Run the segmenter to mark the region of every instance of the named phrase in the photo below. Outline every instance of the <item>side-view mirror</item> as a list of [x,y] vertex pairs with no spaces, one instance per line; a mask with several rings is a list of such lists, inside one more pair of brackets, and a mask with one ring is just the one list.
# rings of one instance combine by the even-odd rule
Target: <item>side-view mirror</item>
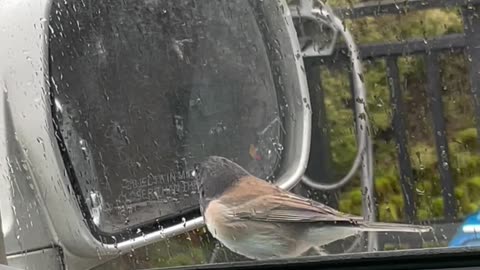
[[[270,179],[281,187],[288,189],[300,182],[307,165],[310,143],[311,107],[301,52],[289,9],[284,1],[196,1],[194,5],[189,1],[84,1],[80,3],[60,0],[18,1],[9,0],[0,11],[0,24],[13,32],[6,31],[0,45],[0,58],[8,60],[0,63],[0,84],[3,88],[0,105],[6,116],[0,127],[9,136],[0,146],[10,162],[0,163],[0,171],[9,177],[3,178],[0,202],[8,255],[54,245],[51,251],[63,254],[67,265],[73,263],[81,269],[89,268],[104,259],[202,226],[203,220],[199,213],[196,186],[189,174],[196,159],[211,155],[221,155],[234,160],[261,177]],[[34,225],[22,229],[19,236],[15,227],[19,217],[23,223]],[[28,239],[19,246],[17,237]]]

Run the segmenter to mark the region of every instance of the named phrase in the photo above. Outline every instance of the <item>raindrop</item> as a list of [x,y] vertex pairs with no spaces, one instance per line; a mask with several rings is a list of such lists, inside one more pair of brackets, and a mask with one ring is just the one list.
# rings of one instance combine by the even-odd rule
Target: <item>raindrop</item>
[[159,229],[160,236],[161,238],[165,238],[165,235],[163,226],[161,226],[159,227],[160,231]]
[[21,163],[22,168],[26,171],[28,170],[28,166],[26,162],[27,161],[22,160]]
[[100,251],[100,250],[97,246],[96,249],[97,255],[99,259],[100,261],[102,258]]
[[284,149],[283,145],[279,143],[274,142],[273,145],[277,151],[283,151]]
[[362,83],[363,81],[364,83],[364,78],[363,74],[359,73],[358,72],[358,76]]
[[114,248],[117,248],[118,247],[118,243],[116,237],[115,236],[111,236],[111,237],[114,241]]
[[88,160],[88,151],[87,144],[86,140],[82,139],[79,141],[80,147],[81,149],[85,160]]

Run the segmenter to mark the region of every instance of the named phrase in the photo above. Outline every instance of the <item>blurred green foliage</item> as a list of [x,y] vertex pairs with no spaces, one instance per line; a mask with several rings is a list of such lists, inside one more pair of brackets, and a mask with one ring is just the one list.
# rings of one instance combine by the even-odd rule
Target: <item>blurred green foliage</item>
[[[447,52],[441,55],[442,96],[449,143],[450,165],[455,183],[455,196],[458,201],[459,218],[476,211],[480,205],[479,194],[480,174],[479,157],[475,152],[478,148],[468,77],[467,60],[464,55]],[[406,111],[405,119],[410,155],[415,180],[417,219],[422,220],[443,219],[443,204],[435,144],[430,112],[425,91],[426,81],[424,60],[421,55],[398,58],[401,81],[401,88]],[[375,185],[379,218],[383,221],[402,221],[404,217],[402,191],[400,185],[400,172],[398,168],[398,160],[391,122],[390,96],[384,59],[365,63],[365,81],[368,92],[368,107],[374,142],[375,168]],[[409,39],[426,39],[447,34],[463,32],[463,24],[459,9],[435,10],[410,12],[405,15],[392,15],[374,18],[370,17],[345,22],[359,44],[397,42]],[[326,93],[326,102],[329,131],[332,142],[332,156],[336,173],[341,177],[352,163],[356,150],[356,146],[352,132],[353,126],[351,106],[347,106],[350,97],[348,85],[347,74],[336,71],[329,71],[327,66],[322,72],[322,86]],[[343,211],[361,215],[361,195],[358,179],[342,190],[339,207]],[[360,2],[347,0],[329,0],[330,5],[347,7]]]

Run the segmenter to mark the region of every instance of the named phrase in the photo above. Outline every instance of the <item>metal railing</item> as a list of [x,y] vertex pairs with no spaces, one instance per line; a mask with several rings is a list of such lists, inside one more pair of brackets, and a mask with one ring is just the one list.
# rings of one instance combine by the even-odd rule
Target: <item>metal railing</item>
[[[392,110],[392,124],[400,172],[399,176],[404,200],[405,222],[416,222],[416,208],[414,204],[415,189],[414,182],[414,175],[411,162],[406,131],[404,103],[402,96],[398,59],[407,56],[423,57],[426,65],[426,92],[433,128],[444,207],[444,213],[445,222],[452,222],[457,214],[457,208],[451,169],[441,91],[442,87],[440,77],[439,56],[444,53],[465,53],[470,70],[469,75],[473,103],[475,110],[476,133],[480,134],[480,0],[421,0],[399,1],[371,1],[349,8],[336,10],[337,15],[344,19],[357,19],[368,16],[376,17],[395,14],[402,15],[412,11],[440,8],[459,8],[462,13],[464,28],[464,33],[446,35],[425,40],[421,39],[408,40],[396,43],[388,43],[359,46],[360,56],[363,61],[372,60],[382,60],[386,62],[388,83],[390,94],[390,103]],[[318,108],[313,108],[313,123],[326,122],[325,110],[322,106],[324,93],[321,89],[320,67],[337,68],[344,68],[349,65],[348,48],[337,48],[332,55],[305,58],[305,62],[312,99],[312,104],[320,104]],[[324,164],[322,168],[318,166],[309,173],[318,175],[327,171],[329,156],[328,135],[322,127],[315,125],[312,131],[312,139],[311,164]]]

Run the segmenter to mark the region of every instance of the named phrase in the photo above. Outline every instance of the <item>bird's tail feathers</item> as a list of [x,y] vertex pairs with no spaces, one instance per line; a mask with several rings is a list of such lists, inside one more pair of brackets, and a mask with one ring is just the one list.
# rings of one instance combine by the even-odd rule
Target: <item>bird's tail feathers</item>
[[338,240],[357,235],[362,232],[397,232],[420,233],[428,232],[432,230],[432,228],[428,226],[405,224],[392,223],[372,222],[359,222],[357,226],[330,226],[312,227],[308,232],[305,239],[314,246],[323,246]]
[[417,225],[397,223],[370,222],[363,222],[359,225],[362,231],[383,232],[401,232],[422,233],[432,231],[432,227],[428,226]]

